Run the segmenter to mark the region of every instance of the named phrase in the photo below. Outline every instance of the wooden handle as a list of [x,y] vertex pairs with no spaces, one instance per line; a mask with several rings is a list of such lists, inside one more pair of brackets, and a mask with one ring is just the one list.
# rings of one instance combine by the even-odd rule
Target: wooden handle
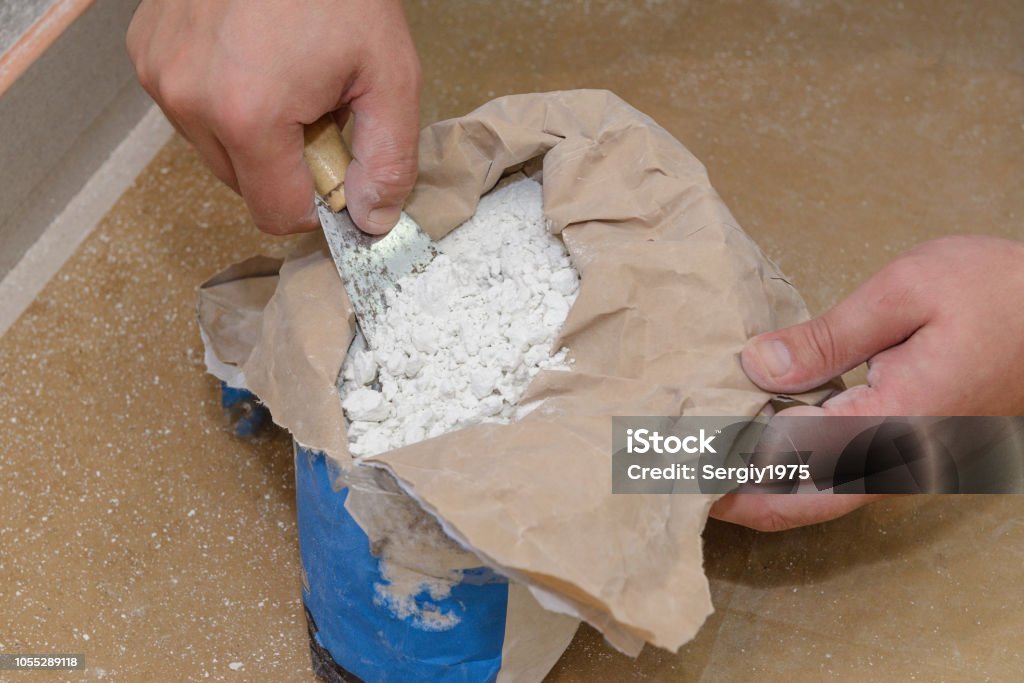
[[328,113],[304,128],[304,156],[313,176],[316,190],[333,212],[340,212],[346,205],[344,182],[347,169],[352,160],[352,155],[342,139],[341,132],[335,122],[332,114]]

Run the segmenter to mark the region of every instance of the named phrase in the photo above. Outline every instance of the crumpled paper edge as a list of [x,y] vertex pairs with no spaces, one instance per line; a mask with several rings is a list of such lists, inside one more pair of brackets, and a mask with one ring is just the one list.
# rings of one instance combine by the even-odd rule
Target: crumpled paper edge
[[[630,137],[650,135],[640,174],[654,177],[654,191],[628,193],[624,207],[599,200],[585,207],[574,184],[545,183],[544,208],[555,232],[561,232],[586,283],[595,281],[585,274],[597,257],[587,251],[582,229],[615,235],[625,229],[646,229],[676,212],[696,212],[695,232],[711,227],[742,253],[751,254],[766,296],[769,319],[739,331],[730,343],[736,352],[748,336],[805,319],[807,312],[795,291],[741,231],[709,185],[703,166],[664,130],[611,94],[599,90],[503,97],[460,119],[435,124],[424,131],[421,144],[422,174],[407,209],[431,236],[438,238],[472,215],[480,195],[493,187],[507,170],[531,162],[561,144],[561,155],[543,157],[544,180],[597,168],[610,188],[624,176],[621,168],[603,166],[602,148],[610,142],[631,146]],[[336,394],[334,383],[353,331],[351,310],[321,239],[289,257],[281,270],[281,286],[267,304],[263,339],[242,367],[250,388],[269,406],[277,422],[290,429],[301,444],[322,450],[346,466],[352,465],[346,446],[343,414],[328,403]],[[691,586],[696,602],[682,620],[651,619],[620,604],[618,609],[586,588],[554,574],[522,567],[493,548],[477,529],[467,530],[465,509],[454,515],[423,482],[418,451],[443,448],[437,439],[386,454],[371,464],[386,468],[422,506],[436,516],[448,533],[492,566],[522,581],[553,610],[575,612],[602,630],[617,647],[634,654],[643,639],[673,650],[691,637],[712,608],[700,564],[699,539],[712,498],[701,501],[690,534],[697,539],[697,587]],[[699,389],[678,402],[654,395],[637,398],[647,414],[677,414],[660,410],[668,406],[686,414],[733,414],[724,408],[742,406],[745,414],[759,411],[770,397],[749,384],[735,360],[735,386],[720,387],[701,400]],[[527,418],[558,417],[558,400],[568,394],[556,378],[541,374],[525,398],[549,406]],[[308,334],[297,341],[302,352],[281,367],[278,353],[292,344],[280,329],[302,328],[303,313],[329,330],[326,335]],[[574,340],[589,324],[576,303],[561,338],[578,357]],[[303,381],[313,377],[317,410],[309,411],[310,401],[297,401],[287,387],[307,388]],[[660,164],[674,157],[675,173],[659,184]],[[615,360],[629,372],[643,370],[644,359]],[[446,445],[465,438],[472,429],[439,437]],[[630,119],[629,125],[609,131],[608,120],[617,116]],[[587,362],[581,382],[602,382]],[[320,357],[328,343],[330,363]],[[666,190],[673,201],[661,201]],[[579,135],[565,135],[567,127]],[[603,357],[591,364],[600,368]]]

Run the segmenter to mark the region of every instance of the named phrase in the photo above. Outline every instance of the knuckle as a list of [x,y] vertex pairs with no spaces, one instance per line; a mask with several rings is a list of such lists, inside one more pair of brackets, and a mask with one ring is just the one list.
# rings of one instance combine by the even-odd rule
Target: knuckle
[[134,68],[136,78],[145,92],[155,100],[157,96],[156,86],[153,69],[150,66],[143,51],[137,48],[133,48],[132,41],[127,41],[127,49],[129,58]]
[[415,154],[392,154],[383,159],[379,159],[375,165],[368,169],[367,176],[368,181],[375,189],[382,199],[392,199],[397,198],[407,192],[415,182],[417,174],[417,164]]
[[893,262],[884,268],[876,275],[875,279],[881,290],[886,295],[891,295],[896,292],[900,292],[908,289],[916,278],[920,276],[920,256],[908,254]]
[[180,116],[195,112],[199,107],[200,98],[197,87],[186,71],[175,67],[170,67],[162,71],[155,83],[156,100],[175,116]]
[[130,61],[136,66],[138,72],[138,67],[141,60],[140,40],[138,39],[134,30],[134,24],[132,24],[127,31],[125,39],[125,48]]
[[243,89],[230,89],[218,98],[217,104],[212,114],[214,124],[220,137],[227,145],[236,147],[251,144],[263,127],[263,118],[260,104],[261,98],[256,92]]
[[294,231],[291,225],[279,215],[273,215],[251,210],[254,222],[259,230],[267,234],[278,236],[289,234]]
[[803,328],[804,336],[802,347],[806,349],[819,366],[834,367],[840,361],[838,348],[833,330],[827,316],[811,319]]
[[250,211],[254,222],[260,231],[270,235],[281,236],[310,231],[319,227],[319,222],[315,220],[296,218],[296,215],[280,211],[269,211],[264,207],[251,206]]
[[923,284],[932,282],[931,272],[931,259],[926,251],[913,250],[889,264],[876,275],[876,284],[879,288],[878,302],[885,306],[900,309],[913,304],[917,299]]
[[152,99],[157,100],[158,95],[152,73],[142,59],[133,61],[135,70],[136,78],[142,88]]
[[904,286],[910,284],[917,277],[923,275],[928,268],[934,257],[932,252],[934,245],[926,243],[915,248],[898,258],[882,271],[888,278],[889,283],[896,286]]
[[940,387],[933,386],[927,375],[923,375],[913,367],[897,364],[890,364],[876,378],[876,390],[871,394],[872,401],[866,400],[869,392],[862,392],[858,398],[865,398],[855,406],[856,414],[907,415],[922,415],[939,414],[934,412],[940,402],[944,401],[948,392],[942,391]]

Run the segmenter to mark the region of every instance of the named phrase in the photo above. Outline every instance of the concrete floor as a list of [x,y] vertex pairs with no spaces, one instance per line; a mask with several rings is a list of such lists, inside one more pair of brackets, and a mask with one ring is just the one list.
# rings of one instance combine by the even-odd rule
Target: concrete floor
[[[309,680],[288,437],[278,432],[252,443],[230,437],[218,403],[217,382],[203,373],[201,344],[194,323],[195,286],[226,264],[255,252],[282,254],[291,241],[262,236],[251,228],[240,201],[218,184],[182,140],[173,139],[0,342],[0,652],[84,652],[89,663],[82,680]],[[1024,239],[1024,5],[1019,2],[900,3],[802,2],[410,2],[409,12],[425,71],[423,122],[460,114],[498,94],[576,87],[609,87],[672,131],[708,166],[712,180],[741,223],[786,270],[816,312],[830,305],[902,249],[937,235],[976,231]],[[613,652],[585,627],[551,676],[554,681],[655,680],[818,680],[828,674],[845,679],[1018,680],[1023,671],[1024,593],[1019,577],[1024,548],[1024,497],[959,497],[890,500],[826,525],[771,536],[712,522],[705,535],[716,612],[696,640],[674,655],[648,648],[636,662]]]

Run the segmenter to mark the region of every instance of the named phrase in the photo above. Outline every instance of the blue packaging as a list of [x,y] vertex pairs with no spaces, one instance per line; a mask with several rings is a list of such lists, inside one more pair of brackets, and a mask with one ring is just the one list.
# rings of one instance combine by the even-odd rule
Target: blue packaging
[[350,675],[336,680],[394,681],[483,682],[497,680],[502,661],[509,597],[509,582],[485,568],[464,571],[462,581],[453,586],[447,598],[435,599],[426,590],[415,596],[416,604],[429,613],[450,617],[450,627],[425,622],[415,614],[400,618],[392,606],[381,600],[377,587],[387,583],[378,558],[371,554],[368,536],[344,507],[349,489],[334,490],[335,475],[322,453],[295,446],[296,493],[300,550],[304,574],[303,599],[309,619],[314,651],[326,651],[336,666]]

